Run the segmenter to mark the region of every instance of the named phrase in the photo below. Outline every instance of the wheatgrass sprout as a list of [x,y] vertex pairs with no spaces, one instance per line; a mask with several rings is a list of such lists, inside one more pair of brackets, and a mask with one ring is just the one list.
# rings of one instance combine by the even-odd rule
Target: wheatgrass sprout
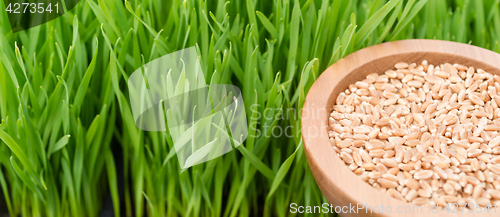
[[[74,17],[69,24],[62,20],[29,30],[33,37],[21,37],[10,43],[6,37],[1,37],[0,57],[1,61],[0,74],[1,95],[0,99],[2,120],[0,131],[1,148],[2,187],[8,202],[8,210],[11,216],[95,216],[100,213],[103,198],[106,194],[106,171],[112,189],[116,189],[116,172],[110,146],[112,135],[115,129],[115,112],[112,102],[94,100],[106,95],[106,91],[101,91],[95,87],[110,85],[103,80],[93,79],[97,68],[103,65],[97,62],[103,48],[95,37],[91,39],[88,48],[81,40],[78,17]],[[56,33],[72,30],[73,38],[57,38]],[[43,33],[35,37],[34,32]],[[87,60],[87,53],[92,58]]]
[[[267,1],[143,0],[81,0],[75,8],[59,18],[28,30],[12,33],[4,3],[0,2],[0,136],[0,183],[8,209],[0,212],[9,212],[11,216],[98,216],[102,209],[102,199],[111,194],[115,216],[286,216],[293,215],[320,216],[334,215],[323,213],[293,213],[290,203],[312,207],[326,202],[310,173],[302,146],[300,127],[300,116],[305,97],[313,82],[326,67],[353,52],[367,46],[388,41],[412,38],[430,38],[469,43],[499,52],[500,8],[497,0],[393,0],[389,1],[369,0],[271,0]],[[230,140],[232,151],[203,163],[195,164],[184,171],[173,139],[186,130],[145,131],[137,127],[130,100],[132,90],[128,86],[129,79],[136,70],[149,70],[144,66],[160,57],[189,47],[195,47],[207,88],[216,84],[236,85],[241,91],[242,102],[236,105],[245,109],[248,133],[245,142],[235,134],[224,134],[231,123],[232,108],[225,111],[229,121],[212,124],[214,132]],[[170,109],[164,114],[167,125],[169,111],[173,114],[183,109]],[[165,111],[165,100],[158,104],[158,110]],[[114,165],[114,159],[123,158],[123,165]],[[123,193],[119,195],[117,183],[123,183]],[[227,102],[234,102],[227,91]],[[208,134],[205,144],[213,141]],[[198,86],[189,80],[189,87]],[[123,180],[117,179],[122,170]]]

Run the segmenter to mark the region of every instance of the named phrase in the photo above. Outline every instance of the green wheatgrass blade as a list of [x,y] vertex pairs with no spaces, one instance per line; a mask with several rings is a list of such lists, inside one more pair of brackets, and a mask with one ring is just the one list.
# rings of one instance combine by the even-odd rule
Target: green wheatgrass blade
[[[500,14],[496,13],[494,16],[493,21],[494,25],[494,29],[497,37],[498,37],[500,36]],[[497,44],[498,44],[497,40],[496,43]],[[496,37],[492,37],[495,38],[496,38]]]
[[84,97],[89,87],[90,81],[94,72],[96,64],[98,54],[98,43],[96,38],[96,46],[95,44],[96,49],[91,62],[82,80],[75,96],[75,100],[73,102],[73,106],[80,107],[83,103]]
[[116,216],[120,216],[120,202],[117,183],[117,174],[115,163],[113,157],[113,156],[110,151],[107,153],[106,162],[106,170],[107,172],[111,195],[113,202],[114,213]]
[[266,165],[260,160],[259,161],[258,157],[253,154],[243,146],[240,145],[236,147],[247,160],[258,170],[265,176],[269,179],[272,180],[273,180],[276,174]]
[[19,85],[18,80],[10,62],[8,58],[1,47],[0,48],[0,59],[3,65],[7,70],[15,86],[15,87],[19,87]]
[[256,13],[263,25],[271,35],[272,38],[278,38],[278,32],[276,28],[275,27],[265,15],[259,11],[254,12]]
[[74,150],[73,161],[73,169],[72,167],[74,181],[75,193],[77,198],[80,198],[80,196],[83,172],[85,147],[85,138],[84,133],[82,128],[83,128],[81,121],[78,117],[77,124],[77,130],[75,138],[76,140],[76,146]]
[[311,74],[314,64],[318,61],[317,59],[313,59],[313,60],[307,63],[306,64],[302,72],[301,79],[299,85],[300,90],[299,91],[299,99],[298,103],[299,105],[303,105],[305,100],[306,95],[305,92],[307,91],[306,86],[309,79],[309,77],[312,73]]
[[3,195],[7,206],[8,211],[11,217],[12,216],[16,216],[14,213],[13,209],[11,204],[12,204],[9,194],[9,190],[2,171],[1,173],[0,171],[0,185],[2,188]]
[[[147,193],[143,192],[142,193],[147,202],[148,206],[150,209],[152,213],[155,213],[155,211],[154,207],[149,198],[146,194]],[[155,215],[153,214],[154,215],[152,216],[157,216]]]
[[341,54],[340,56],[343,57],[350,53],[348,51],[352,40],[355,34],[357,26],[356,23],[355,15],[353,13],[351,16],[351,24],[344,30],[340,44],[342,46],[341,51],[342,49]]
[[333,52],[329,62],[329,66],[330,65],[334,63],[340,59],[340,51],[341,47],[340,42],[340,38],[337,37],[336,41],[335,39],[335,43],[333,47]]
[[212,150],[214,145],[217,141],[217,138],[212,141],[206,144],[201,148],[197,150],[188,157],[185,162],[184,167],[184,168],[188,168],[191,167],[196,164],[208,154],[210,150]]
[[198,172],[197,174],[196,172],[196,180],[199,185],[201,189],[201,195],[203,199],[207,204],[209,212],[212,213],[214,212],[212,202],[210,197],[209,192],[202,179]]
[[49,147],[48,156],[49,160],[52,154],[58,151],[64,147],[66,146],[69,141],[70,135],[68,135],[63,137],[58,141],[51,147]]
[[362,44],[368,37],[380,24],[383,20],[389,13],[400,1],[398,0],[391,0],[385,5],[381,8],[369,18],[357,32],[356,37],[354,43],[358,46]]
[[480,46],[484,46],[486,43],[485,38],[486,34],[485,19],[484,9],[483,0],[475,0],[474,3],[475,3],[474,7],[475,11],[474,36],[475,36],[476,44]]
[[370,17],[374,14],[382,7],[383,7],[385,2],[382,0],[376,0],[372,2],[370,2],[366,3],[369,4],[371,3],[371,5],[367,5],[367,7],[368,11],[361,10],[360,12],[363,13],[367,13],[367,16]]
[[295,63],[296,65],[296,59],[299,40],[298,37],[299,36],[300,20],[301,15],[300,12],[300,7],[297,0],[295,0],[295,3],[293,9],[292,16],[291,14],[292,18],[290,25],[290,43],[288,51],[287,63],[286,80],[293,79],[295,74],[296,68]]
[[[277,98],[278,94],[282,91],[279,89],[278,82],[279,82],[281,78],[280,74],[279,72],[276,76],[275,81],[270,91],[269,96],[266,103],[266,109],[265,107],[264,111],[274,111],[274,108],[277,101]],[[264,115],[266,120],[263,124],[266,126],[268,126],[272,123],[275,113],[271,112],[268,117],[265,112],[263,115]],[[259,101],[254,102],[257,104],[258,102]]]
[[[265,127],[261,135],[257,141],[253,152],[259,157],[263,155],[267,149],[268,146],[272,135],[272,131],[275,126],[277,125],[280,118],[278,114],[273,116],[274,117],[272,123],[268,126]],[[279,101],[278,99],[275,105],[277,107],[273,108],[278,112],[275,113],[280,114],[283,112],[283,107],[281,104],[281,99]],[[281,92],[279,95],[280,97],[281,98]]]
[[6,132],[1,129],[0,130],[0,138],[10,149],[19,160],[24,167],[29,171],[33,171],[33,167],[30,160],[28,158],[26,154],[14,140]]
[[156,31],[148,25],[141,19],[139,17],[133,10],[132,7],[128,1],[125,1],[125,5],[126,7],[132,15],[134,15],[139,21],[143,23],[145,27],[149,30],[151,34],[156,35],[158,34],[157,31]]
[[71,170],[68,162],[66,159],[62,159],[62,162],[61,162],[63,170],[64,176],[65,184],[64,184],[67,189],[69,193],[70,209],[73,216],[81,216],[81,213],[78,208],[76,194],[74,186],[74,182],[71,174]]
[[[249,40],[247,49],[246,68],[245,66],[244,80],[249,81],[246,86],[243,87],[242,93],[245,101],[249,101],[253,98],[252,95],[253,91],[255,88],[255,82],[254,82],[256,75],[254,71],[257,66],[257,55],[258,47],[252,48],[251,49],[252,45],[250,40]],[[246,103],[245,107],[248,109],[250,105]]]
[[97,115],[92,122],[86,133],[85,138],[86,143],[85,146],[87,149],[92,145],[92,141],[93,141],[96,135],[97,131],[101,126],[103,122],[101,120],[100,115]]
[[[252,151],[254,147],[257,129],[259,123],[258,122],[260,118],[258,117],[260,114],[258,108],[255,108],[255,106],[251,106],[251,113],[249,122],[248,127],[249,125],[248,134],[248,135],[246,143],[246,147],[251,151]],[[255,100],[252,102],[258,102],[258,96],[255,89],[254,88],[255,94]],[[252,104],[255,105],[257,104]]]
[[271,184],[271,189],[268,194],[267,198],[270,198],[276,190],[280,183],[288,172],[295,158],[295,156],[297,152],[302,146],[302,141],[297,147],[297,148],[293,153],[292,155],[288,157],[288,158],[281,166],[276,175],[276,177],[273,181],[272,186]]
[[398,15],[398,19],[399,21],[396,27],[396,29],[398,28],[401,23],[402,20],[405,20],[406,17],[412,8],[415,2],[415,0],[409,0],[406,4],[404,9],[401,15]]
[[107,22],[105,23],[109,24],[114,31],[118,37],[122,37],[122,33],[118,28],[116,25],[116,22],[108,7],[104,1],[102,0],[98,0],[99,5],[106,18]]
[[[255,15],[255,6],[253,2],[254,1],[246,1],[246,7],[248,15],[249,23],[250,25],[254,25],[252,26],[257,29],[258,27],[257,21]],[[255,40],[258,41],[259,41],[259,38],[257,34]]]
[[[400,16],[403,4],[403,1],[399,1],[396,7],[392,13],[389,19],[385,25],[386,25],[382,34],[381,34],[376,42],[376,44],[378,44],[384,41],[389,33],[389,32],[393,27],[393,25],[399,14]],[[414,0],[410,0],[407,4],[408,7],[408,4],[413,3]],[[406,7],[405,8],[406,10]]]
[[28,174],[20,167],[18,165],[13,157],[10,158],[11,164],[12,166],[19,177],[26,185],[31,191],[35,192],[35,193],[42,201],[44,198],[44,197],[42,193],[38,187],[37,188],[36,184]]
[[426,23],[425,36],[427,38],[435,38],[435,32],[437,28],[438,24],[436,14],[436,1],[429,1],[426,5],[425,13],[426,13],[425,19]]
[[[419,0],[411,10],[408,15],[408,16],[403,18],[402,21],[400,20],[397,25],[391,36],[391,37],[390,41],[394,40],[397,35],[410,23],[417,14],[423,7],[426,4],[427,0]],[[406,6],[405,9],[406,11]]]

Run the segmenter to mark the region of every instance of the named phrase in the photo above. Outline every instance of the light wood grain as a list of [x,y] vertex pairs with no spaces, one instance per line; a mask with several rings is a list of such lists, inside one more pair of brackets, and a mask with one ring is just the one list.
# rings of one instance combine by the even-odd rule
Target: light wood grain
[[[309,165],[318,185],[329,202],[335,206],[355,206],[359,203],[373,207],[384,207],[384,213],[376,213],[371,209],[360,209],[353,213],[340,213],[341,216],[406,216],[410,217],[425,216],[455,217],[476,216],[500,216],[500,203],[496,211],[492,209],[490,212],[470,213],[466,210],[462,213],[453,213],[441,210],[437,213],[429,212],[430,206],[422,206],[422,212],[397,213],[398,207],[410,209],[414,209],[414,205],[397,200],[368,185],[347,168],[331,147],[328,136],[328,118],[337,96],[342,91],[355,82],[364,79],[367,74],[375,72],[381,74],[387,70],[392,69],[397,62],[420,63],[425,59],[431,64],[438,65],[446,62],[472,66],[483,69],[491,73],[500,75],[500,54],[481,48],[461,43],[433,40],[404,40],[402,41],[390,42],[369,47],[356,52],[340,60],[328,68],[317,80],[311,88],[306,98],[302,113],[302,131],[305,150]],[[387,213],[387,206],[392,208],[392,213]]]

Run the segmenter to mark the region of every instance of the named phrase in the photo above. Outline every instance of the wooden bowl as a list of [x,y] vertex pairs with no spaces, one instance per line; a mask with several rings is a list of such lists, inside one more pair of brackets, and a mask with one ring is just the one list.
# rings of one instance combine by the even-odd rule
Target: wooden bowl
[[453,216],[500,216],[500,203],[497,211],[492,208],[488,214],[486,211],[469,213],[466,209],[463,213],[451,210],[447,211],[441,210],[437,213],[429,212],[430,205],[422,206],[421,212],[417,206],[400,201],[389,196],[372,187],[354,174],[348,168],[332,149],[328,135],[328,118],[338,94],[348,88],[348,85],[364,79],[367,74],[375,72],[381,74],[387,70],[393,69],[396,62],[420,63],[425,59],[431,64],[438,65],[446,62],[457,63],[467,66],[472,66],[483,69],[490,73],[500,75],[500,54],[478,47],[460,43],[435,40],[404,40],[376,45],[358,51],[340,60],[328,68],[317,80],[311,88],[306,98],[302,113],[302,131],[305,151],[309,165],[317,183],[324,195],[337,211],[343,208],[339,215],[344,216],[424,216],[438,216],[442,217]]

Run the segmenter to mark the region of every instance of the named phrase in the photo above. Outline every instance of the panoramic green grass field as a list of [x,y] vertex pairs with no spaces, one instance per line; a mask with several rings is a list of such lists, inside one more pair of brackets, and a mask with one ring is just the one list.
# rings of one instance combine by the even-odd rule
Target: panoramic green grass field
[[[349,54],[364,47],[389,41],[416,38],[430,38],[468,43],[500,52],[500,0],[309,0],[212,0],[208,1],[198,0],[81,0],[75,8],[59,18],[31,29],[15,33],[11,31],[5,5],[0,1],[0,157],[0,184],[5,202],[0,207],[0,216],[100,216],[107,198],[111,198],[114,216],[293,216],[289,208],[291,203],[302,205],[320,205],[326,202],[309,169],[302,145],[300,126],[300,112],[309,88],[318,76],[330,65]],[[176,156],[171,132],[148,132],[137,129],[132,115],[127,84],[130,74],[145,64],[161,56],[193,45],[198,50],[206,82],[210,84],[232,84],[241,88],[247,115],[249,134],[244,144],[223,156],[182,171]]]

